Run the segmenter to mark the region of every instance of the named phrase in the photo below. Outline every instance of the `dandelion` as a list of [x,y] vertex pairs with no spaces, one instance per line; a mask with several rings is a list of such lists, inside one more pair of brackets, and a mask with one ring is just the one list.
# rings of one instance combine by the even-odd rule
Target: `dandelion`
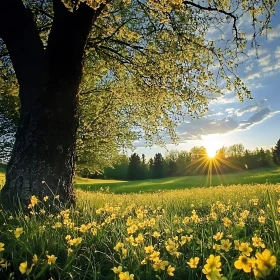
[[193,258],[191,258],[187,264],[192,268],[197,268],[197,266],[199,262],[199,258],[197,257]]
[[4,251],[5,250],[4,246],[6,245],[4,243],[0,242],[0,252]]
[[47,259],[48,257],[47,262],[49,265],[55,264],[57,257],[54,256],[56,255],[47,255]]
[[172,267],[170,264],[167,269],[167,274],[170,276],[174,276],[174,273],[173,272],[175,271],[175,267]]
[[20,228],[16,228],[16,230],[14,232],[15,237],[17,238],[21,237],[20,236],[23,232],[23,228],[22,227]]
[[242,268],[245,273],[250,273],[252,268],[252,260],[247,257],[243,255],[241,255],[240,257],[239,255],[238,261],[237,259],[234,263],[235,268],[241,270]]

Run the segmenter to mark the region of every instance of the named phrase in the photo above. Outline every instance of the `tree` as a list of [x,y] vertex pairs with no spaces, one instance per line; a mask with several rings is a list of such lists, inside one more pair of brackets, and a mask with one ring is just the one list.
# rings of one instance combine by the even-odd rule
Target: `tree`
[[163,157],[161,153],[156,153],[154,157],[153,164],[153,170],[152,168],[153,174],[153,178],[163,178],[164,176],[164,161]]
[[[91,63],[94,79],[94,91],[97,95],[100,88],[115,100],[113,113],[121,118],[123,128],[137,133],[137,137],[145,137],[147,143],[161,143],[167,131],[172,139],[176,139],[175,128],[187,113],[196,117],[207,109],[210,93],[221,93],[226,88],[236,92],[241,100],[245,97],[250,97],[249,91],[235,74],[237,56],[245,48],[246,40],[238,26],[238,20],[247,13],[252,20],[254,44],[256,37],[269,27],[270,17],[274,10],[275,1],[260,1],[257,6],[254,0],[230,2],[209,0],[204,4],[188,1],[141,1],[137,0],[127,1],[85,0],[81,1],[61,0],[3,0],[1,4],[0,15],[1,61],[5,69],[0,74],[16,76],[19,87],[20,114],[14,147],[7,169],[6,183],[1,192],[4,202],[21,201],[26,204],[32,194],[40,197],[59,195],[62,204],[72,204],[75,200],[72,181],[75,169],[76,141],[78,122],[78,96],[84,63]],[[215,26],[221,37],[217,40],[208,36]],[[232,33],[229,37],[222,31],[230,23],[232,27]],[[225,88],[219,86],[221,80],[225,81]],[[96,100],[97,104],[102,104],[102,97]],[[212,70],[213,65],[218,66],[218,71]],[[95,125],[91,128],[95,133]],[[88,137],[85,142],[92,141]]]
[[273,157],[273,161],[276,165],[280,165],[280,139],[279,139],[276,144],[274,148],[273,149],[272,155]]
[[133,153],[129,158],[128,175],[128,179],[131,180],[139,180],[143,179],[142,176],[141,172],[142,166],[141,160],[138,154],[137,153]]

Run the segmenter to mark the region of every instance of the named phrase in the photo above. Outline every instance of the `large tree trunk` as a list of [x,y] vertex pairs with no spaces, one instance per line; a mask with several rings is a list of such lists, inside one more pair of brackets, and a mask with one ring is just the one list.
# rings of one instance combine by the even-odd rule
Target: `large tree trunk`
[[85,44],[93,22],[101,11],[94,11],[84,4],[81,4],[79,9],[70,13],[64,6],[60,0],[53,0],[54,18],[52,28],[49,36],[48,45],[45,51],[29,12],[24,6],[20,0],[2,0],[0,12],[0,34],[8,48],[20,86],[21,114],[13,152],[7,167],[6,182],[1,192],[2,203],[13,205],[19,201],[24,205],[28,204],[31,195],[35,195],[41,199],[45,196],[53,197],[59,195],[60,202],[64,205],[72,204],[75,200],[72,181],[75,167],[74,161],[76,132],[78,123],[77,112],[77,96],[82,74],[83,58]]

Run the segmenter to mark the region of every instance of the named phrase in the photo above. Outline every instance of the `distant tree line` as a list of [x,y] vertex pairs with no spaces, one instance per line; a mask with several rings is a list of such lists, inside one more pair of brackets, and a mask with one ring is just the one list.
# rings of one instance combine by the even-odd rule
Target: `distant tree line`
[[170,150],[164,157],[161,153],[157,153],[154,157],[147,160],[145,154],[139,155],[134,152],[131,156],[121,155],[117,164],[111,167],[105,168],[103,173],[99,174],[91,174],[86,168],[79,174],[84,177],[113,179],[124,180],[140,180],[161,178],[168,177],[173,177],[197,175],[210,173],[215,174],[227,173],[264,167],[268,167],[280,165],[280,138],[273,149],[256,148],[255,150],[248,150],[241,144],[235,144],[231,146],[220,148],[216,153],[215,158],[211,159],[208,156],[205,147],[194,147],[189,151]]

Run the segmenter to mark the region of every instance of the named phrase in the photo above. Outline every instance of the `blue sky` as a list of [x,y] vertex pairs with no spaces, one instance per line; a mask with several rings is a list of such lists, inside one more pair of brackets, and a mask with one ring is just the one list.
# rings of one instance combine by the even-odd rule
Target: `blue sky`
[[[171,144],[167,144],[165,148],[154,146],[150,148],[146,148],[143,141],[138,142],[136,151],[139,155],[143,153],[149,157],[151,157],[158,152],[165,154],[167,150],[189,150],[194,146],[204,146],[209,149],[213,148],[217,149],[223,146],[229,146],[233,144],[241,143],[248,149],[252,150],[258,147],[269,148],[275,145],[280,137],[280,35],[280,7],[279,3],[272,21],[273,30],[269,31],[266,37],[258,38],[259,46],[257,59],[255,49],[248,48],[246,51],[248,55],[238,69],[237,73],[242,79],[251,91],[253,100],[246,99],[241,103],[233,93],[229,93],[210,103],[209,111],[204,116],[197,120],[186,119],[177,129],[177,133],[181,140],[175,145]],[[242,24],[247,24],[244,20]]]

